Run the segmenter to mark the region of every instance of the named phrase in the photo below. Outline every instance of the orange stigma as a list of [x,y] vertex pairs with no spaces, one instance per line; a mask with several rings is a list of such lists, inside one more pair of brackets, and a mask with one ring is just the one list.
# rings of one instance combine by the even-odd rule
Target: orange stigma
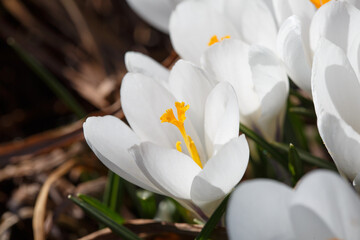
[[220,39],[216,36],[218,35],[213,35],[210,39],[209,43],[208,41],[208,46],[210,46],[216,43],[224,40],[225,39],[229,39],[232,38],[228,35],[227,35],[223,37],[219,40]]
[[319,8],[326,3],[330,1],[331,0],[309,0],[316,6],[314,7]]

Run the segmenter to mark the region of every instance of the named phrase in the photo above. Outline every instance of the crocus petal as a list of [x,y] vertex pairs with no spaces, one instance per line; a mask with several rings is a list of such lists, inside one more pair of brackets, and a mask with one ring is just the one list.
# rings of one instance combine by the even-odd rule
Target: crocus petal
[[259,129],[262,135],[269,140],[274,140],[277,135],[278,139],[281,136],[279,132],[282,126],[288,93],[289,89],[289,85],[284,66],[278,57],[268,49],[261,46],[255,45],[251,47],[249,54],[249,63],[251,67],[255,89],[261,101],[261,114],[257,120],[252,123],[254,129]]
[[150,1],[146,0],[127,0],[127,2],[135,12],[141,16],[145,20],[155,27],[162,31],[166,33],[168,32],[168,28],[169,20],[171,12],[175,9],[177,3],[181,1],[177,0],[178,1],[161,0],[154,0]]
[[150,191],[157,193],[161,193],[143,174],[137,166],[135,161],[128,151],[129,148],[136,144],[139,144],[139,139],[131,129],[127,125],[117,118],[112,116],[106,116],[102,117],[88,117],[83,126],[85,139],[90,147],[99,159],[111,170],[128,181]]
[[350,49],[347,55],[352,66],[357,75],[357,78],[360,79],[360,33],[354,40],[351,45],[350,48]]
[[224,11],[224,5],[225,5],[227,0],[201,0],[207,4],[209,4],[212,8],[216,10],[220,13],[223,13]]
[[284,21],[293,14],[291,9],[290,6],[289,0],[272,0],[274,11],[278,26],[281,26]]
[[306,21],[310,21],[313,17],[316,11],[316,9],[313,3],[312,4],[310,0],[300,0],[298,1],[288,0],[290,7],[294,15],[295,15],[305,20]]
[[360,239],[360,200],[349,184],[334,173],[329,171],[319,170],[306,175],[300,182],[296,189],[290,208],[290,214],[293,227],[298,239]]
[[310,46],[314,52],[317,47],[318,43],[321,37],[324,37],[337,45],[341,48],[348,53],[350,45],[355,38],[360,32],[359,24],[360,20],[360,11],[352,5],[344,1],[331,1],[320,8],[314,16],[311,24],[310,31]]
[[319,114],[323,111],[330,113],[343,120],[352,127],[355,131],[360,132],[360,114],[353,110],[360,109],[360,84],[345,54],[342,49],[325,39],[323,39],[320,44],[314,58],[312,78],[312,83],[314,102],[316,113]]
[[128,122],[133,130],[139,137],[143,141],[150,141],[159,145],[167,147],[174,147],[178,140],[182,139],[182,137],[178,130],[173,125],[166,123],[161,123],[160,118],[166,110],[173,107],[176,100],[174,96],[169,92],[155,80],[142,74],[134,73],[127,73],[122,81],[121,94],[121,101],[123,110]]
[[232,194],[229,201],[227,211],[226,218],[228,234],[230,239],[254,239],[271,240],[275,239],[284,240],[288,240],[295,239],[290,222],[290,218],[288,210],[293,193],[292,189],[282,183],[271,180],[255,179],[257,180],[251,180],[241,183]]
[[278,52],[280,56],[284,62],[287,68],[288,73],[291,79],[302,89],[311,95],[311,70],[310,49],[305,46],[303,30],[302,22],[298,17],[294,15],[286,20],[281,27],[279,31],[278,38]]
[[360,135],[351,127],[342,120],[333,115],[329,114],[325,112],[321,112],[323,113],[318,114],[318,128],[321,136],[330,154],[334,160],[338,168],[348,179],[352,181],[357,175],[360,171],[360,163],[359,159],[360,153]]
[[[196,130],[198,136],[201,140],[201,144],[205,146],[204,133],[204,112],[205,104],[207,97],[213,86],[209,81],[205,75],[204,71],[191,63],[181,60],[179,60],[172,69],[169,80],[170,90],[179,101],[183,101],[190,106],[190,107],[187,113],[187,118],[189,118]],[[199,145],[194,141],[197,146]],[[192,139],[194,137],[191,135]]]
[[249,147],[244,135],[239,137],[232,140],[223,146],[218,152],[218,153],[209,160],[202,171],[195,177],[191,189],[191,199],[207,214],[211,214],[215,209],[216,205],[211,204],[214,200],[216,203],[231,191],[236,184],[240,181],[247,167],[249,156]]
[[270,8],[268,6],[266,2],[271,2],[268,0],[228,0],[225,6],[225,14],[229,17],[240,33],[240,35],[244,41],[250,44],[260,44],[269,48],[275,51],[276,49],[276,44],[277,28],[275,20]]
[[360,9],[360,0],[345,0],[355,6],[357,9]]
[[181,199],[190,199],[190,190],[194,178],[202,169],[188,156],[176,150],[162,147],[149,142],[146,142],[132,148],[133,151],[136,158],[136,162],[138,166],[149,180],[157,187],[170,196]]
[[227,39],[208,48],[201,60],[203,67],[208,74],[217,81],[227,81],[233,86],[237,96],[239,104],[241,117],[242,121],[252,115],[257,115],[260,104],[259,99],[255,91],[252,79],[251,70],[248,61],[248,52],[249,46],[241,41],[233,39]]
[[215,154],[219,148],[232,139],[238,137],[238,132],[240,119],[239,112],[239,108],[235,91],[234,90],[231,85],[225,82],[221,82],[212,91],[209,95],[206,101],[205,110],[205,120],[204,124],[205,132],[206,147],[209,158]]
[[237,31],[228,19],[210,6],[204,2],[196,1],[185,1],[177,6],[176,10],[172,14],[170,20],[170,38],[175,50],[183,59],[191,61],[197,64],[199,61],[201,54],[208,48],[208,44],[211,38],[216,35],[220,38],[226,36],[230,36],[233,38],[238,38],[238,34]]
[[138,52],[127,52],[125,55],[125,62],[128,72],[136,73],[140,73],[146,76],[151,77],[166,87],[168,87],[169,71],[168,69],[167,69],[156,61],[148,56]]
[[354,189],[358,192],[356,193],[360,193],[360,173],[358,173],[352,183],[353,183],[353,185]]

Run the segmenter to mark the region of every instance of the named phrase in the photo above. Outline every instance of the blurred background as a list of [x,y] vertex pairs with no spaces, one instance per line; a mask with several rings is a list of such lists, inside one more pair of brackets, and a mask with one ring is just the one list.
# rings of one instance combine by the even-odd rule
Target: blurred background
[[[108,171],[96,158],[85,143],[82,132],[82,124],[85,116],[112,114],[123,117],[119,100],[119,91],[122,78],[126,71],[124,64],[124,52],[129,51],[137,51],[147,54],[168,67],[176,57],[172,50],[168,36],[152,28],[139,18],[128,6],[125,1],[111,0],[0,0],[0,239],[34,239],[33,228],[48,239],[77,239],[99,229],[99,225],[66,197],[70,194],[84,193],[102,200],[107,180]],[[134,193],[144,199],[154,199],[153,195],[148,196],[128,183],[119,182],[119,194],[126,192],[116,205],[122,207],[118,210],[125,219],[144,218],[154,218],[156,209],[151,209],[147,212],[134,202]],[[118,239],[110,236],[101,235],[85,239]],[[144,222],[134,222],[131,227],[139,226]]]

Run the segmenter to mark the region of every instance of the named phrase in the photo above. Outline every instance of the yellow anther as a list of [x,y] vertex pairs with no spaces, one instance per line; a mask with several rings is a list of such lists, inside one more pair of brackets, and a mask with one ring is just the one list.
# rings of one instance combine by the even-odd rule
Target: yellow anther
[[196,163],[202,168],[203,168],[201,162],[199,155],[196,148],[195,144],[191,138],[192,137],[188,136],[188,140],[190,144],[190,150],[192,154],[191,154],[193,159],[195,162]]
[[176,149],[180,152],[182,152],[181,143],[181,141],[177,141],[176,145]]
[[[183,102],[175,102],[175,106],[177,110],[178,119],[177,120],[175,116],[172,109],[168,109],[160,118],[161,122],[167,122],[172,124],[176,126],[179,130],[184,140],[186,146],[192,158],[195,162],[197,164],[203,169],[202,164],[197,150],[195,144],[191,138],[191,137],[187,135],[186,130],[185,132],[184,122],[186,119],[185,112],[189,109],[189,105],[185,105],[185,103]],[[181,143],[179,140],[176,144],[176,149],[181,152],[182,152],[181,145],[180,147]]]
[[209,43],[208,41],[208,46],[210,46],[225,39],[229,39],[232,38],[228,35],[223,37],[219,40],[219,37],[218,39],[217,35],[213,35],[210,39]]
[[326,3],[330,1],[331,0],[309,0],[316,6],[314,7],[319,8]]

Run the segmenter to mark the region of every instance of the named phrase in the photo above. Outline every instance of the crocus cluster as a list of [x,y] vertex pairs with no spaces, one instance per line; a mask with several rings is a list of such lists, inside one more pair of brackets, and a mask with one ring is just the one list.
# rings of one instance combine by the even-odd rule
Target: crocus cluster
[[229,237],[235,239],[360,239],[360,200],[355,191],[360,188],[360,0],[151,0],[127,0],[130,6],[149,23],[169,35],[173,46],[180,58],[170,70],[142,53],[128,52],[124,58],[128,72],[123,79],[120,93],[122,107],[127,123],[112,116],[88,118],[84,124],[84,133],[87,143],[99,159],[110,169],[126,180],[144,189],[173,198],[190,210],[200,219],[205,220],[211,215],[223,199],[234,190],[246,171],[249,159],[249,146],[244,135],[239,135],[239,123],[244,124],[268,142],[281,140],[289,89],[289,78],[303,91],[303,95],[314,102],[319,133],[342,178],[337,173],[323,170],[314,171],[303,177],[293,189],[283,183],[267,179],[257,179],[245,181],[235,190],[230,199],[226,219]]

